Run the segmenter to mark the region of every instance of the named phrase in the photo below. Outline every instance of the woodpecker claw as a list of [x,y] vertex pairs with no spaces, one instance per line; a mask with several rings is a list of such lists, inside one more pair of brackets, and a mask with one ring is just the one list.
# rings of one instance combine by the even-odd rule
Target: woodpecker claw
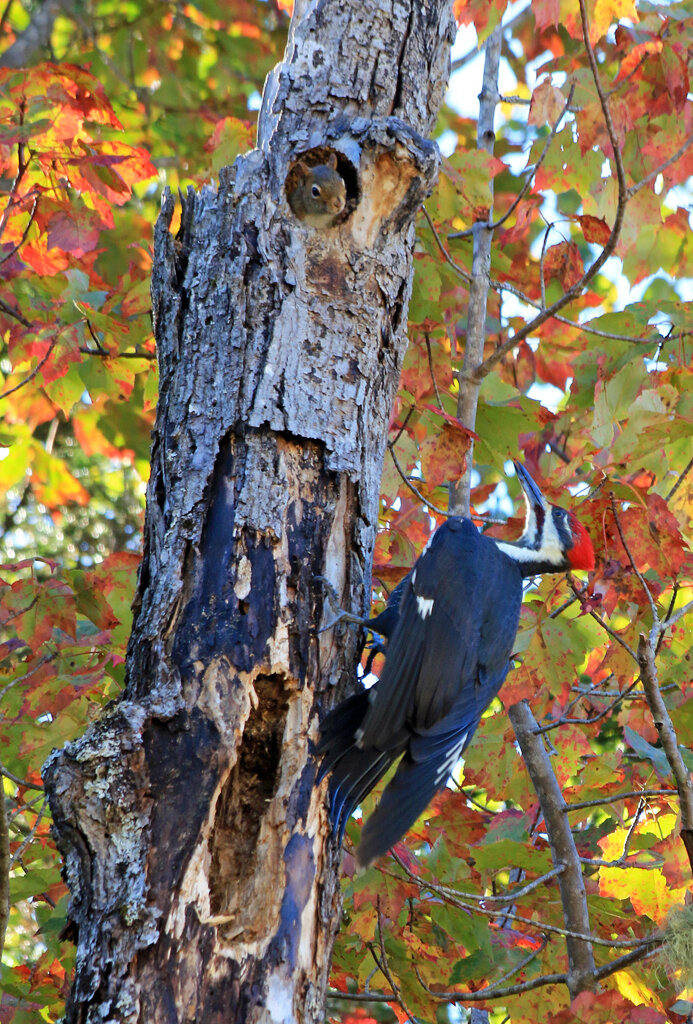
[[327,578],[320,575],[312,577],[323,584],[330,609],[335,617],[328,623],[319,629],[316,633],[320,634],[333,628],[340,623],[347,623],[361,626],[365,624],[366,620],[345,610],[340,607],[335,588]]

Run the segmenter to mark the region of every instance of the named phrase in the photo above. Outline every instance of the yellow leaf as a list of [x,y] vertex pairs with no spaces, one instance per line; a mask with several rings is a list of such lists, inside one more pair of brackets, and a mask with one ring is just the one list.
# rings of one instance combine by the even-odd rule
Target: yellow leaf
[[612,23],[617,22],[623,19],[628,19],[635,23],[639,21],[635,0],[596,0],[590,26],[590,40],[593,45],[607,32]]

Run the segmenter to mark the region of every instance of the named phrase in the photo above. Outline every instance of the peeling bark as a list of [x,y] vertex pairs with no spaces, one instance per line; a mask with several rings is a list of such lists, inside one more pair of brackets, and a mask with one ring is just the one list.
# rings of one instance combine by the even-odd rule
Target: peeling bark
[[[358,637],[352,632],[318,634],[324,598],[315,576],[326,575],[347,607],[365,611],[377,517],[378,490],[390,411],[404,353],[416,210],[436,182],[438,150],[427,140],[444,94],[453,29],[450,1],[341,2],[297,4],[284,62],[268,77],[259,121],[258,148],[221,173],[219,187],[187,192],[177,238],[170,235],[174,201],[166,194],[156,232],[152,291],[161,380],[135,617],[128,655],[127,692],[81,738],[53,755],[44,769],[56,833],[72,895],[70,913],[78,938],[76,975],[66,1018],[74,1022],[215,1021],[273,1022],[322,1020],[330,954],[339,916],[337,861],[312,757],[318,711],[333,689],[353,689]],[[347,189],[347,207],[336,227],[318,231],[299,222],[288,207],[285,184],[298,158],[333,151]]]

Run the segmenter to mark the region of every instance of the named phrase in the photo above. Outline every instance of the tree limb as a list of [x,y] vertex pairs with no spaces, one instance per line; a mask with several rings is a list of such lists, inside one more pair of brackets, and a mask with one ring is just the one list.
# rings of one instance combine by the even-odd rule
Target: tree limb
[[680,803],[681,825],[681,836],[693,871],[693,785],[690,774],[681,756],[674,727],[659,690],[656,665],[652,643],[645,634],[641,634],[638,647],[638,657],[645,695],[665,754],[677,787]]
[[[565,803],[545,749],[540,738],[534,734],[537,724],[527,702],[523,701],[510,707],[508,713],[526,765],[539,799],[546,826],[554,865],[564,864],[566,869],[558,878],[565,921],[570,931],[590,935],[590,924],[583,878],[578,854],[565,811]],[[591,942],[569,936],[566,941],[569,961],[568,987],[573,998],[580,992],[595,989],[595,967]]]
[[0,777],[0,960],[4,947],[4,942],[9,915],[10,901],[9,870],[10,866],[9,833],[5,791]]
[[[458,378],[460,387],[457,405],[457,417],[463,425],[473,430],[475,424],[480,382],[470,379],[483,360],[483,354],[486,337],[486,316],[490,274],[492,231],[481,221],[474,225],[472,273],[468,310],[466,340],[462,371]],[[502,38],[501,25],[487,38],[477,137],[478,148],[492,154],[495,140],[494,118],[498,97],[498,76]],[[467,455],[465,472],[459,480],[450,484],[450,513],[469,516],[474,442],[471,438]],[[491,180],[488,187],[492,190]]]

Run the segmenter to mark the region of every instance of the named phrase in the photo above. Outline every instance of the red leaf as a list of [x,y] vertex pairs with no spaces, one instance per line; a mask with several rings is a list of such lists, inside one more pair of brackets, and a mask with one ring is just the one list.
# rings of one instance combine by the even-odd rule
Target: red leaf
[[603,245],[607,243],[611,235],[611,231],[605,220],[589,215],[580,215],[577,218],[581,226],[586,242]]

